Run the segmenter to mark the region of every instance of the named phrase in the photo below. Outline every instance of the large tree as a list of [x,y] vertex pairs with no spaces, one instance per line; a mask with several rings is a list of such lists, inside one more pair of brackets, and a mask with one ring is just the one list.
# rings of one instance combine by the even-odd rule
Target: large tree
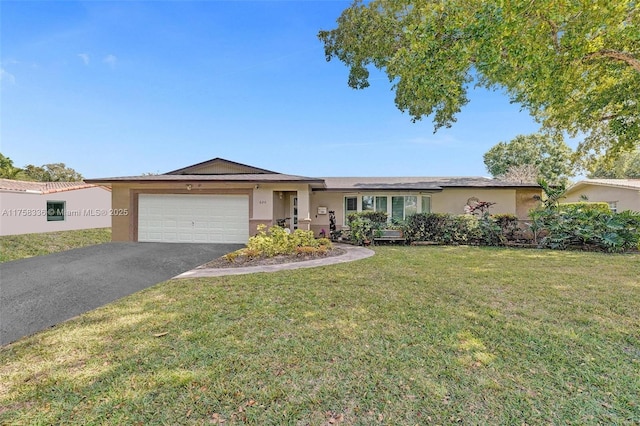
[[0,153],[0,178],[11,179],[18,179],[22,173],[22,169],[18,168],[13,165],[13,161],[9,158]]
[[562,139],[554,138],[544,134],[533,134],[529,135],[519,135],[508,142],[499,142],[483,155],[485,166],[490,174],[495,177],[507,177],[514,172],[515,167],[529,166],[537,169],[537,176],[533,179],[534,183],[537,178],[543,178],[549,182],[556,183],[565,181],[574,174],[571,160],[572,152]]
[[80,173],[62,163],[52,163],[50,164],[45,164],[42,166],[35,166],[30,164],[24,167],[24,172],[28,180],[40,181],[43,182],[66,181],[80,181],[84,178]]
[[525,108],[547,129],[583,138],[577,150],[582,160],[592,159],[604,152],[611,156],[638,145],[640,138],[640,27],[639,1],[635,0],[541,0],[537,1],[503,0],[488,2],[481,0],[373,0],[366,3],[357,0],[338,17],[337,28],[319,33],[327,59],[338,58],[350,68],[348,84],[357,90],[369,86],[369,65],[385,71],[394,87],[396,107],[409,113],[414,121],[432,115],[436,129],[454,124],[456,115],[468,101],[467,93],[472,83],[488,88],[505,90],[512,100]]
[[595,178],[634,179],[640,179],[640,149],[634,151],[621,153],[615,160],[609,161],[605,158],[600,159],[594,163],[594,167],[589,171],[588,178]]

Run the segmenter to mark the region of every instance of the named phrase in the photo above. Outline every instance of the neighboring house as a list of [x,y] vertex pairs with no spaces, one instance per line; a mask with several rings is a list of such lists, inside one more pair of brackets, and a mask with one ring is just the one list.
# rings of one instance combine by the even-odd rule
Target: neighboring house
[[115,212],[127,210],[129,215],[112,215],[112,237],[114,241],[141,241],[246,243],[250,235],[254,235],[259,224],[270,226],[285,218],[290,229],[311,229],[318,236],[323,229],[328,234],[330,230],[330,217],[334,218],[338,230],[346,226],[347,213],[366,210],[386,210],[390,218],[402,219],[415,212],[443,212],[462,214],[469,200],[491,201],[496,203],[491,209],[491,213],[510,213],[526,220],[528,211],[537,204],[536,197],[542,193],[537,184],[518,184],[486,178],[431,178],[415,177],[315,178],[283,174],[222,159],[215,159],[159,175],[87,179],[91,183],[110,186],[112,190],[112,205]]
[[111,194],[108,188],[80,182],[35,182],[0,179],[0,235],[12,235],[107,227],[111,227]]
[[566,192],[564,202],[576,202],[581,201],[600,202],[604,202],[608,203],[612,211],[620,212],[625,210],[640,211],[640,179],[585,179],[571,186]]

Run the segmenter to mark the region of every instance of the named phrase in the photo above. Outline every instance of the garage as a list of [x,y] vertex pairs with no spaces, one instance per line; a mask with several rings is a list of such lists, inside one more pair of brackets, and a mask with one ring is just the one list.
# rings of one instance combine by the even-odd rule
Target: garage
[[181,242],[204,243],[236,243],[245,244],[249,237],[249,199],[247,195],[202,195],[180,194],[140,194],[138,200],[138,242]]

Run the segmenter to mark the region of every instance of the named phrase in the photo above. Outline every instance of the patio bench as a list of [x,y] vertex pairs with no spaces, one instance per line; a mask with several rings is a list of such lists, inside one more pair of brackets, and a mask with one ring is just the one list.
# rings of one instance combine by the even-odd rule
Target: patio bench
[[406,240],[403,234],[403,230],[391,229],[384,229],[374,232],[373,242],[384,242],[382,241],[391,242],[405,242]]

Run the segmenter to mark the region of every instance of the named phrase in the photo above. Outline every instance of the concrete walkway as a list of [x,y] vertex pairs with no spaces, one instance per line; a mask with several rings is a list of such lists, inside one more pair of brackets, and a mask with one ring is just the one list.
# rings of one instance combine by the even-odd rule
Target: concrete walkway
[[374,251],[366,248],[343,244],[335,244],[336,247],[344,249],[345,253],[341,255],[283,264],[265,265],[261,265],[249,267],[227,268],[197,268],[183,273],[173,278],[175,279],[224,276],[229,275],[239,275],[263,272],[272,272],[305,268],[310,268],[353,261],[366,258],[374,255]]

